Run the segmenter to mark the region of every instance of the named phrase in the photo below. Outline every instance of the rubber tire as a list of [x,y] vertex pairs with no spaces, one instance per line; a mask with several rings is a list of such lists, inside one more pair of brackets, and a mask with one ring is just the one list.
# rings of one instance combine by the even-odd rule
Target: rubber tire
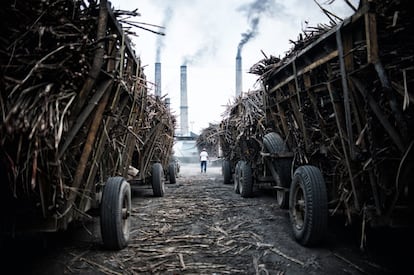
[[240,164],[240,168],[239,187],[240,195],[245,198],[252,197],[253,193],[253,181],[251,168],[249,164],[245,161],[241,161]]
[[175,184],[176,182],[176,169],[174,164],[172,163],[170,163],[168,167],[168,171],[169,181],[170,184]]
[[289,201],[290,205],[289,214],[294,236],[297,242],[304,246],[312,246],[320,243],[327,234],[328,214],[327,192],[325,183],[321,171],[317,167],[309,165],[305,165],[297,168],[294,174],[290,190],[290,196]]
[[[276,132],[272,132],[265,135],[263,139],[263,143],[266,150],[270,153],[284,153],[288,152],[288,148],[286,144],[280,136]],[[274,167],[278,173],[281,183],[281,187],[289,188],[291,183],[291,159],[278,159],[273,162]],[[289,209],[289,192],[276,191],[277,203],[281,209]]]
[[161,164],[159,163],[154,163],[152,166],[152,183],[153,195],[156,197],[163,197],[165,193],[165,185],[163,173],[163,169]]
[[234,180],[234,191],[236,194],[240,194],[240,186],[239,188],[240,182],[240,166],[241,162],[239,161],[238,161],[235,167]]
[[104,187],[100,209],[100,221],[101,235],[104,247],[111,250],[119,250],[127,246],[129,241],[131,221],[130,217],[131,209],[131,189],[129,183],[122,177],[110,177],[107,181]]
[[223,160],[222,165],[222,172],[224,184],[231,184],[231,168],[230,161],[228,160]]

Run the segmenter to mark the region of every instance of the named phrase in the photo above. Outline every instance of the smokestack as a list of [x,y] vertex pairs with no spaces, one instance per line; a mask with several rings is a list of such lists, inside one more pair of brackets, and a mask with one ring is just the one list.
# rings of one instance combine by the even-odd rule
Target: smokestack
[[181,116],[180,114],[181,122],[180,124],[181,128],[181,135],[184,136],[189,136],[188,120],[188,116],[187,95],[187,66],[183,64],[180,68],[180,75],[181,79],[180,83],[181,87],[181,108],[180,106]]
[[171,101],[169,97],[168,97],[166,98],[165,99],[165,103],[167,107],[168,111],[169,109],[170,111]]
[[155,96],[161,96],[161,64],[160,62],[156,62],[155,65]]
[[240,52],[240,49],[238,49],[236,59],[236,97],[238,97],[242,92],[242,60]]

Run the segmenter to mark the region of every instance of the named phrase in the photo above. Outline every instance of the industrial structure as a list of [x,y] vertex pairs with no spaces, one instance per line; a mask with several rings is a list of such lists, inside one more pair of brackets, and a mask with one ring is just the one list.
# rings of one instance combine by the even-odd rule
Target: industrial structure
[[236,97],[238,97],[242,92],[242,62],[241,53],[240,49],[238,49],[236,59]]
[[180,120],[181,136],[189,136],[188,117],[188,112],[187,91],[187,66],[183,64],[180,68],[180,103],[181,101],[180,110]]
[[154,76],[155,82],[155,96],[161,96],[161,64],[160,62],[156,62],[155,65],[155,78]]

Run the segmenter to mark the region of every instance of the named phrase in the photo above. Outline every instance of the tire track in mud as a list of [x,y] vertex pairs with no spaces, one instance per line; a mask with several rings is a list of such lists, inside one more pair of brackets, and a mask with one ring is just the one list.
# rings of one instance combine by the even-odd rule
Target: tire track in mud
[[[41,252],[28,250],[23,255],[32,256],[33,261],[25,263],[24,272],[19,273],[15,270],[15,274],[245,274],[299,274],[314,275],[343,274],[386,274],[379,265],[369,261],[364,255],[343,238],[330,237],[330,241],[322,247],[314,248],[302,247],[293,240],[287,212],[278,208],[274,195],[264,190],[254,190],[253,198],[242,198],[234,192],[232,185],[224,185],[220,167],[210,167],[206,174],[198,174],[199,168],[196,165],[182,168],[182,172],[175,184],[166,184],[165,197],[154,197],[150,186],[133,186],[133,202],[130,241],[128,247],[119,251],[103,251],[100,239],[99,219],[63,234],[60,239]],[[22,250],[16,249],[16,255],[22,255]]]
[[278,208],[274,196],[266,191],[256,190],[253,198],[245,199],[234,193],[232,185],[224,185],[220,169],[213,168],[206,174],[196,174],[197,167],[190,173],[184,173],[174,186],[167,184],[166,196],[159,198],[151,197],[151,191],[144,192],[134,198],[134,221],[130,246],[121,252],[127,256],[121,266],[132,273],[155,274],[268,274],[362,274],[366,271],[356,265],[352,266],[327,249],[313,249],[302,247],[292,239],[287,212]]
[[[243,200],[233,192],[232,186],[222,184],[221,174],[209,174],[178,178],[176,186],[167,185],[168,189],[166,197],[134,201],[134,211],[133,216],[138,221],[137,226],[133,228],[133,236],[129,249],[134,249],[135,257],[131,261],[134,271],[139,272],[184,274],[188,273],[203,274],[253,274],[257,272],[261,272],[274,274],[283,273],[283,269],[274,264],[268,267],[261,262],[265,253],[272,253],[273,244],[267,243],[261,232],[264,228],[261,224],[272,223],[276,224],[277,217],[272,212],[277,205],[266,205],[265,209],[258,200]],[[285,219],[283,215],[279,215],[279,219]],[[136,259],[140,259],[137,266]]]

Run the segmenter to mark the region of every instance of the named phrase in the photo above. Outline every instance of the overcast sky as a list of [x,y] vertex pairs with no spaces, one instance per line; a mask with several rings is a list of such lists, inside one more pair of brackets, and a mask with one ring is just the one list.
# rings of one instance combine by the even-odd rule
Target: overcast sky
[[[137,28],[131,29],[138,35],[132,38],[137,55],[141,58],[145,73],[148,81],[154,82],[154,65],[158,60],[161,64],[161,93],[170,99],[173,113],[177,116],[178,128],[180,127],[180,65],[187,64],[188,128],[198,134],[211,123],[220,123],[226,105],[233,102],[235,97],[235,60],[238,47],[241,45],[243,92],[254,89],[257,76],[246,73],[251,66],[264,58],[262,51],[267,55],[277,56],[282,58],[291,47],[289,39],[295,41],[306,25],[311,26],[329,22],[328,18],[316,4],[314,0],[111,0],[114,9],[131,10],[137,9],[141,16],[130,20],[166,27],[164,29],[143,25],[141,26],[166,33],[162,36]],[[318,0],[322,6],[343,19],[354,13],[343,0],[336,0],[330,5],[326,4],[327,0]],[[359,0],[350,0],[354,5],[358,6]]]

